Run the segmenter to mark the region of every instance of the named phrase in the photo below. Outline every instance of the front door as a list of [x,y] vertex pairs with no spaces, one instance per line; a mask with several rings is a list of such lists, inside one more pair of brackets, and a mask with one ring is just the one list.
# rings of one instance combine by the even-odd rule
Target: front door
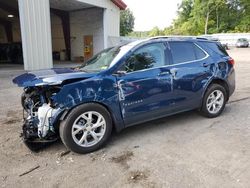
[[125,125],[128,126],[137,123],[152,119],[154,119],[167,113],[170,108],[171,104],[170,98],[172,90],[171,81],[172,81],[172,77],[167,67],[168,62],[165,51],[166,51],[165,45],[162,43],[153,43],[141,47],[131,54],[122,67],[119,71],[124,73],[117,76],[117,85],[119,92],[119,97],[121,109]]

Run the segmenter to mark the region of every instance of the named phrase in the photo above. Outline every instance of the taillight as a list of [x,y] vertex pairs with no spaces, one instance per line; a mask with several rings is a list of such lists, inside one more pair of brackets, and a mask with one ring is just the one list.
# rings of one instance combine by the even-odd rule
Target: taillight
[[235,62],[233,58],[230,58],[228,61],[228,63],[232,65],[233,67],[235,63]]

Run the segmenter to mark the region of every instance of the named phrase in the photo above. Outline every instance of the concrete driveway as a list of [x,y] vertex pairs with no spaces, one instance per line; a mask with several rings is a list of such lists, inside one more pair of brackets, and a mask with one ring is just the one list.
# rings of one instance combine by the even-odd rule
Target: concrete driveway
[[[189,112],[161,119],[129,128],[118,134],[114,134],[105,148],[91,154],[79,155],[71,152],[65,153],[66,149],[61,142],[56,143],[50,147],[38,153],[32,153],[25,147],[20,138],[22,113],[20,102],[21,89],[14,86],[11,82],[12,77],[22,72],[20,69],[11,67],[7,68],[0,68],[0,176],[0,186],[5,187],[99,187],[174,187],[178,188],[191,187],[242,187],[246,188],[250,187],[250,92],[250,49],[232,49],[228,51],[235,60],[237,89],[227,105],[225,111],[220,117],[213,119],[208,119],[201,116],[196,112]],[[37,169],[27,174],[21,175],[33,168]]]

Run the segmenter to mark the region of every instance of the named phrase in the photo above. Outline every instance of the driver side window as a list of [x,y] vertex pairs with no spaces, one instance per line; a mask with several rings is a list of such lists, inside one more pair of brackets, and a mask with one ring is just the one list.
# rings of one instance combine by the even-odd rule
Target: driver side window
[[156,43],[148,45],[147,45],[140,48],[133,53],[126,61],[122,69],[127,72],[132,72],[151,68],[160,67],[165,65],[165,48],[164,44],[160,43]]

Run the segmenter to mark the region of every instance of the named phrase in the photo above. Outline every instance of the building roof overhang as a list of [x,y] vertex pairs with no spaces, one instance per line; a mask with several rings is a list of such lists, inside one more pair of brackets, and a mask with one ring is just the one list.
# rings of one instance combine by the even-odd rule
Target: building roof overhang
[[116,6],[120,8],[120,10],[125,10],[127,6],[122,0],[111,0]]

